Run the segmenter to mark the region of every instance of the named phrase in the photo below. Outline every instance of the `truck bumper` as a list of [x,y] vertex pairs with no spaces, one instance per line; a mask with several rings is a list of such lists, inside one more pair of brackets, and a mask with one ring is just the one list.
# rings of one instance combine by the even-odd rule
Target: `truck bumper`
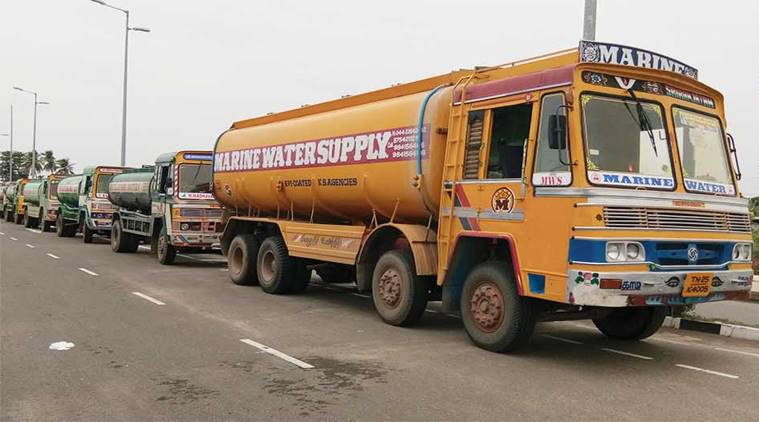
[[178,247],[189,248],[204,248],[213,249],[218,248],[220,240],[220,233],[213,232],[211,233],[205,233],[190,232],[186,233],[172,233],[172,244]]
[[663,305],[683,305],[723,300],[748,299],[751,290],[753,275],[752,270],[692,271],[692,273],[710,273],[712,278],[709,294],[702,297],[685,297],[681,294],[689,271],[643,272],[601,272],[578,270],[570,270],[567,281],[567,290],[568,303],[576,305],[614,307]]

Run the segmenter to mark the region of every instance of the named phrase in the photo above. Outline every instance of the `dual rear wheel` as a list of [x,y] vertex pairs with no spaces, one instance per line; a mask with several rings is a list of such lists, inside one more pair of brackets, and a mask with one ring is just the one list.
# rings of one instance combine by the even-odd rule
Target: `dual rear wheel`
[[277,294],[296,293],[302,291],[307,287],[311,277],[312,270],[308,269],[304,260],[290,256],[282,237],[277,235],[268,237],[261,242],[252,234],[242,234],[235,237],[230,244],[227,256],[228,256],[229,273],[233,283],[240,285],[259,285],[266,293]]

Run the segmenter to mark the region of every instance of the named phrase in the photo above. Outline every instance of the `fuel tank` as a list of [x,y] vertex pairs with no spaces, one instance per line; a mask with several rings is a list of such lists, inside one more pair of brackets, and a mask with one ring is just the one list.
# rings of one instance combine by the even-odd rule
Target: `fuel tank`
[[139,211],[143,213],[150,213],[151,207],[151,194],[150,187],[153,176],[153,168],[145,168],[147,169],[128,170],[113,177],[108,186],[108,198],[115,206],[133,211]]
[[24,201],[36,206],[39,206],[43,194],[43,190],[44,184],[48,181],[43,179],[37,180],[31,180],[24,186],[23,191]]
[[73,208],[79,208],[79,197],[80,185],[84,179],[84,175],[73,175],[75,176],[70,176],[63,179],[59,182],[57,192],[57,198],[61,204]]

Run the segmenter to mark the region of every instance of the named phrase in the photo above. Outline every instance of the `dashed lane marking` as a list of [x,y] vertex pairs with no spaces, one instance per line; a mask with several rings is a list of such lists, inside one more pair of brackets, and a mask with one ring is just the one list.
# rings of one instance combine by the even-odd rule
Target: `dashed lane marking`
[[149,250],[152,249],[148,246],[143,245],[139,245],[138,248],[139,249],[145,250]]
[[0,235],[4,236],[6,234],[4,232],[0,232]]
[[43,233],[40,230],[28,228],[26,230],[33,233],[39,234]]
[[541,336],[548,338],[563,342],[564,342],[577,345],[582,345],[583,343],[582,342],[553,335],[544,334]]
[[262,351],[277,357],[293,364],[303,369],[310,369],[314,368],[314,366],[286,354],[263,344],[254,341],[249,339],[240,339],[240,341],[253,347],[257,348]]
[[144,294],[139,292],[133,292],[131,293],[135,295],[151,302],[157,305],[165,305],[165,303],[161,301]]
[[17,241],[18,239],[16,238],[11,236],[11,237],[8,238],[13,241]]
[[46,253],[46,255],[54,259],[60,259],[60,257],[55,255],[51,253]]
[[724,377],[732,379],[738,379],[740,376],[720,372],[692,366],[683,364],[676,364],[675,366],[696,371],[710,374]]
[[81,271],[87,274],[94,276],[97,276],[100,275],[88,269],[84,268],[77,268]]
[[627,352],[615,349],[607,348],[601,348],[601,350],[626,356],[632,357],[645,360],[653,360],[653,357],[646,356]]
[[731,349],[727,349],[719,347],[717,347],[713,348],[718,351],[720,351],[734,353],[755,357],[759,358],[759,354],[755,353],[737,350]]
[[32,245],[27,243],[25,246],[32,249],[36,248],[36,246]]

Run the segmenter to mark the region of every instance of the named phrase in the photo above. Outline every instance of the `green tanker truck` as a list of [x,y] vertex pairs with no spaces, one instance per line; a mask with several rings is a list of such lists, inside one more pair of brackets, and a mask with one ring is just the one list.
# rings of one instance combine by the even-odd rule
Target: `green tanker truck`
[[111,245],[114,252],[135,252],[140,242],[149,243],[160,263],[168,265],[173,263],[177,252],[209,251],[218,248],[222,211],[211,192],[211,151],[181,151],[159,155],[153,167],[128,171],[114,177],[108,187],[109,199],[115,207],[111,232]]
[[112,178],[128,169],[124,167],[98,166],[85,168],[83,174],[68,177],[61,180],[58,185],[57,194],[60,205],[56,218],[56,232],[59,237],[72,237],[78,232],[82,232],[84,243],[92,243],[94,234],[110,236],[112,215],[114,208],[108,200],[107,188]]
[[5,197],[3,201],[3,215],[5,220],[9,222],[14,222],[17,224],[21,224],[24,216],[24,203],[23,188],[29,180],[24,178],[14,182],[8,187],[6,189]]
[[43,232],[48,232],[55,223],[59,206],[59,202],[57,198],[57,188],[62,176],[53,174],[43,179],[33,180],[26,184],[23,191],[25,201],[24,206],[24,226],[29,228],[38,226]]

